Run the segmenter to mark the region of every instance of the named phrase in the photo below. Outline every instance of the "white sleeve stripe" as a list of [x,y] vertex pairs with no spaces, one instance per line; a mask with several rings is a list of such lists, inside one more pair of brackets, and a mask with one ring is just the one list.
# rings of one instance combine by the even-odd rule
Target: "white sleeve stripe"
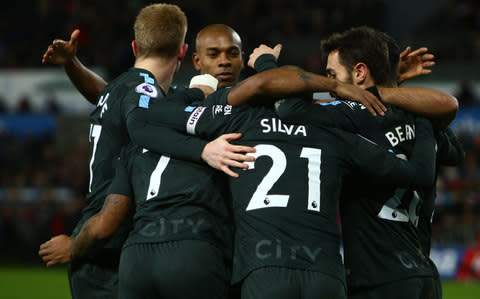
[[190,115],[190,116],[187,121],[186,128],[187,133],[193,135],[195,135],[196,132],[195,131],[197,123],[204,112],[206,108],[207,107],[197,107]]

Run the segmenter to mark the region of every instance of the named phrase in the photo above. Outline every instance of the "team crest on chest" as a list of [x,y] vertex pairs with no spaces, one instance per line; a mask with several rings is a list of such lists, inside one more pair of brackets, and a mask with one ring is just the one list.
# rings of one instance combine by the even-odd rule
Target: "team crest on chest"
[[158,92],[155,86],[148,83],[140,83],[135,89],[136,92],[139,93],[146,95],[152,98],[156,98],[158,96]]

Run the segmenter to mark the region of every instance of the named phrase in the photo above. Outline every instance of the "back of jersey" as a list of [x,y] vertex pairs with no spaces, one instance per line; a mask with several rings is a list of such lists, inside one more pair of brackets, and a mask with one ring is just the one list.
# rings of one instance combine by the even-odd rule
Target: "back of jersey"
[[[351,176],[345,179],[340,207],[347,283],[349,288],[376,285],[387,282],[408,278],[414,276],[431,276],[434,270],[428,259],[421,253],[416,226],[418,222],[419,212],[422,201],[417,192],[412,190],[398,189],[391,185],[380,184],[370,178],[355,176]],[[361,135],[384,147],[393,150],[397,155],[407,159],[411,152],[414,143],[415,131],[415,121],[413,115],[393,106],[389,106],[385,117],[376,119],[368,115],[364,121],[359,121],[358,125]]]
[[[107,190],[114,177],[117,158],[122,147],[130,142],[126,125],[126,115],[136,106],[146,102],[150,99],[163,96],[161,89],[156,83],[152,74],[144,70],[132,68],[127,72],[122,74],[104,88],[101,93],[95,110],[90,115],[90,130],[89,137],[90,145],[89,168],[90,173],[89,188],[87,196],[88,205],[83,211],[82,218],[75,229],[74,234],[82,227],[83,223],[100,210],[107,194]],[[114,247],[119,248],[123,241],[127,228],[122,231],[123,226],[117,232],[107,247]]]
[[224,132],[243,132],[241,143],[256,147],[256,161],[250,164],[249,170],[241,171],[240,178],[230,180],[236,229],[235,242],[233,283],[239,281],[251,271],[264,266],[279,266],[297,269],[321,271],[343,280],[344,275],[339,250],[339,231],[336,214],[343,170],[341,163],[342,148],[338,146],[340,141],[335,142],[335,135],[326,129],[311,127],[299,124],[293,125],[282,123],[271,110],[264,108],[245,108],[244,112],[234,114]]
[[206,165],[181,160],[158,154],[142,148],[134,144],[130,144],[122,150],[116,176],[109,189],[109,193],[122,194],[135,200],[134,217],[134,223],[124,247],[136,244],[155,243],[182,240],[204,240],[221,249],[224,253],[225,257],[229,258],[232,252],[231,237],[232,231],[231,227],[232,218],[225,199],[227,183],[226,178],[219,172]]

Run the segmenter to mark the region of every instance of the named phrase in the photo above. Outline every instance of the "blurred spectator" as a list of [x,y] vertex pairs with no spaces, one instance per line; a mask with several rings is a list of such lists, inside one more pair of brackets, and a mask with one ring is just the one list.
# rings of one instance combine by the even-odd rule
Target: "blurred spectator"
[[5,104],[5,100],[2,95],[1,97],[0,95],[0,114],[7,113],[7,108]]
[[23,114],[27,113],[31,113],[32,111],[30,100],[29,96],[23,95],[18,99],[17,104],[16,112],[19,113]]
[[460,80],[459,85],[459,89],[455,95],[458,100],[461,107],[467,107],[476,106],[480,105],[480,103],[478,97],[475,93],[470,81],[469,80],[464,78]]
[[480,279],[480,233],[478,233],[476,239],[476,243],[472,246],[467,249],[462,259],[458,275],[458,279],[465,280]]
[[58,100],[54,94],[50,94],[46,97],[45,101],[46,107],[46,112],[57,116],[60,111],[60,107],[58,103]]

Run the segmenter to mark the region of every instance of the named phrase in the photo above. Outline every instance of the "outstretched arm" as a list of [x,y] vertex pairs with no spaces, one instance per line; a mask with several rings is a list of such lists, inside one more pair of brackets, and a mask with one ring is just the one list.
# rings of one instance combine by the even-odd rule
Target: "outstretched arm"
[[297,67],[288,66],[264,71],[252,76],[233,87],[228,96],[228,103],[233,106],[237,106],[246,102],[252,98],[265,97],[274,98],[291,96],[305,92],[329,90],[334,93],[339,97],[359,102],[362,104],[374,115],[378,114],[383,115],[386,109],[382,103],[372,94],[364,90],[349,84],[343,83],[337,80],[305,71]]
[[98,96],[100,92],[108,83],[101,77],[83,65],[76,55],[78,44],[78,37],[80,32],[77,28],[71,35],[70,40],[67,41],[56,39],[50,44],[43,56],[42,61],[43,65],[47,63],[61,65],[67,75],[73,84],[82,95],[92,104],[96,105]]
[[444,128],[455,119],[456,114],[458,110],[458,102],[455,97],[432,89],[417,87],[403,87],[401,88],[378,88],[379,93],[384,102],[400,107],[406,110],[426,117],[431,119],[436,127]]

